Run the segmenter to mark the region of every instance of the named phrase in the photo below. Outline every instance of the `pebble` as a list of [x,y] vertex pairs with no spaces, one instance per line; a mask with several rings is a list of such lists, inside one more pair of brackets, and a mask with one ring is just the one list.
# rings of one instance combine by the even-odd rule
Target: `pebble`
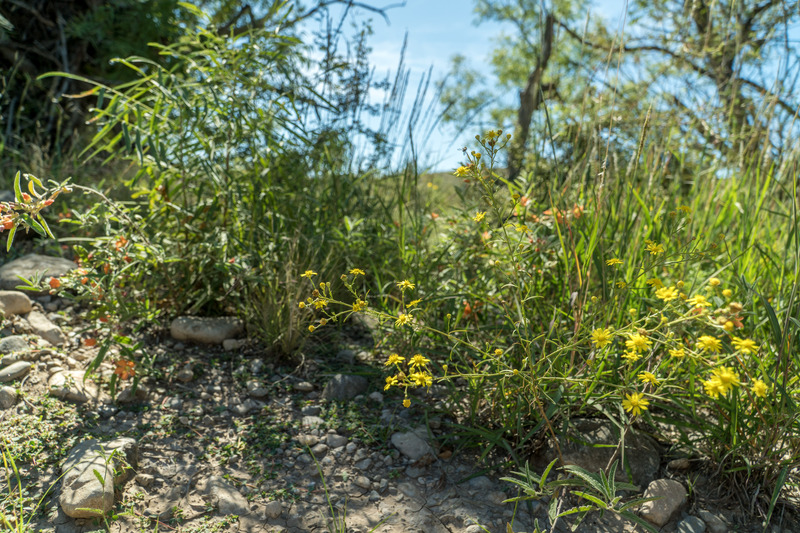
[[365,475],[361,475],[356,477],[353,481],[355,485],[363,489],[368,490],[371,488],[371,482]]
[[724,520],[723,520],[715,514],[705,510],[700,510],[699,513],[700,517],[704,522],[707,528],[710,533],[727,533],[729,530],[728,526]]
[[27,361],[19,361],[4,368],[0,369],[0,382],[6,382],[18,379],[26,375],[31,370],[32,363]]
[[310,382],[304,381],[293,384],[293,389],[300,392],[310,392],[314,390],[314,386]]
[[320,443],[316,445],[311,449],[314,456],[318,458],[323,457],[327,454],[328,450],[328,446],[324,443]]
[[693,516],[688,516],[682,520],[678,524],[677,529],[677,533],[704,533],[706,529],[706,525],[703,520],[697,517]]
[[[0,354],[12,354],[18,352],[27,352],[31,350],[26,340],[22,336],[14,335],[0,339]],[[8,355],[2,359],[2,364],[8,364],[4,362],[8,359]]]
[[37,311],[31,311],[26,318],[34,333],[54,346],[61,346],[67,341],[66,337],[59,327],[54,324],[43,314]]
[[313,435],[307,434],[301,434],[296,437],[296,439],[302,446],[306,446],[311,447],[316,445],[319,441],[318,437]]
[[348,439],[346,437],[333,433],[329,433],[326,438],[327,445],[332,449],[340,448],[344,446],[348,443]]
[[170,326],[170,331],[173,338],[180,341],[188,341],[206,344],[221,344],[224,340],[233,338],[244,329],[243,323],[235,317],[205,317],[183,316],[173,320]]
[[18,291],[8,290],[0,290],[0,310],[2,310],[7,317],[13,315],[20,315],[28,313],[32,310],[32,303],[29,297],[24,293]]
[[680,482],[670,479],[658,479],[649,484],[644,494],[643,498],[658,498],[654,500],[646,502],[641,506],[640,515],[645,519],[659,527],[663,526],[672,518],[677,514],[686,502],[686,490]]
[[301,426],[304,428],[316,428],[324,426],[325,422],[323,419],[317,416],[303,416],[301,422]]
[[414,461],[418,460],[427,454],[432,454],[433,450],[423,438],[419,435],[422,431],[418,429],[417,431],[399,432],[392,434],[391,439],[391,443],[405,456]]
[[281,502],[277,501],[271,501],[266,503],[264,509],[265,515],[269,518],[276,519],[281,515],[282,511],[282,507]]
[[3,386],[0,390],[0,409],[4,410],[14,406],[17,400],[17,391],[13,388],[9,386]]
[[190,364],[184,366],[175,376],[177,380],[185,383],[191,381],[194,377],[193,366]]

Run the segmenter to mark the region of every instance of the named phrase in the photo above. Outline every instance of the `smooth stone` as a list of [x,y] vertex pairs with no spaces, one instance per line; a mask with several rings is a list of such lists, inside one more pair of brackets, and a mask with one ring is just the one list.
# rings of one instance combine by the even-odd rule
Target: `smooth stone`
[[678,524],[677,529],[677,533],[705,533],[706,525],[703,520],[697,517],[693,516],[688,516],[682,520]]
[[17,391],[12,387],[8,386],[4,386],[0,388],[0,409],[4,410],[14,406],[17,400]]
[[0,267],[0,289],[13,290],[18,286],[25,285],[18,276],[30,279],[38,272],[43,274],[45,278],[54,277],[61,277],[77,267],[74,262],[63,258],[47,256],[39,254],[29,254],[10,262]]
[[301,426],[304,428],[319,428],[324,426],[325,422],[323,419],[317,416],[303,416],[301,422]]
[[117,403],[137,403],[144,402],[147,398],[149,391],[146,386],[139,384],[134,393],[133,387],[129,386],[125,388],[117,395]]
[[43,314],[37,311],[32,311],[25,317],[33,330],[33,332],[54,346],[60,346],[66,342],[66,337],[60,328],[54,324]]
[[362,376],[337,374],[327,383],[322,393],[322,398],[328,400],[351,400],[360,394],[364,393],[368,386],[368,380]]
[[154,480],[154,476],[149,474],[144,473],[140,473],[135,476],[134,481],[139,485],[146,488],[150,486]]
[[175,375],[176,379],[184,383],[191,381],[194,378],[193,365],[187,364]]
[[710,533],[727,533],[729,530],[728,524],[717,515],[706,510],[700,510],[698,513],[705,524]]
[[321,412],[321,407],[312,405],[307,405],[309,406],[304,406],[301,410],[301,414],[305,416],[318,416]]
[[299,392],[310,392],[314,390],[314,386],[310,382],[305,381],[301,382],[300,382],[293,385],[293,389]]
[[655,500],[643,503],[640,510],[640,516],[650,522],[659,527],[663,526],[679,512],[686,502],[686,490],[680,482],[669,479],[658,479],[649,484],[644,494],[643,498],[656,498]]
[[248,500],[221,476],[214,475],[209,477],[206,481],[205,493],[209,495],[217,502],[219,515],[234,515],[243,516],[249,514],[250,508]]
[[[11,336],[0,339],[0,354],[9,354],[23,352],[29,352],[31,349],[24,337],[16,335]],[[0,364],[6,364],[2,362],[7,358],[3,358]],[[8,364],[15,361],[9,361]]]
[[[133,469],[138,465],[138,447],[136,441],[130,438],[120,438],[101,444],[93,439],[82,442],[72,449],[62,466],[63,475],[59,502],[64,513],[73,518],[94,518],[108,513],[114,505],[114,486],[125,482]],[[99,473],[103,480],[102,484],[98,479],[95,472]]]
[[4,368],[0,369],[0,382],[6,382],[15,380],[24,376],[29,372],[32,365],[32,363],[27,361],[18,361]]
[[326,438],[326,442],[329,448],[333,449],[340,448],[344,446],[348,443],[348,439],[346,437],[336,434],[328,434]]
[[84,381],[84,371],[67,371],[56,373],[49,378],[48,383],[49,395],[66,400],[81,403],[99,399],[99,391],[94,382],[88,379]]
[[282,506],[280,501],[273,501],[275,500],[265,503],[264,510],[265,514],[268,518],[275,519],[281,515],[282,511]]
[[301,434],[296,437],[297,442],[303,446],[307,446],[310,447],[314,446],[319,442],[319,438],[317,436],[308,434]]
[[174,319],[171,324],[170,329],[172,337],[177,340],[185,340],[199,343],[210,344],[220,344],[226,339],[230,339],[243,331],[243,323],[239,320],[233,317],[197,317],[185,316]]
[[433,455],[433,450],[423,437],[419,436],[421,432],[424,436],[423,429],[417,429],[416,431],[402,432],[398,432],[393,434],[390,439],[393,446],[399,450],[405,456],[414,461],[418,460],[428,454]]
[[247,341],[246,339],[225,339],[222,343],[224,350],[228,351],[232,351],[240,349],[246,345]]
[[32,303],[30,299],[26,294],[19,291],[0,290],[0,309],[6,316],[26,314],[32,310]]

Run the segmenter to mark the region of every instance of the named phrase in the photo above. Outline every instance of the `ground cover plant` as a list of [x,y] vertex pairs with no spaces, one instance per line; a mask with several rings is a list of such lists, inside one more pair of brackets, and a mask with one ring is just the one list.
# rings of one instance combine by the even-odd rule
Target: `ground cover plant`
[[[403,406],[443,409],[457,421],[455,446],[480,449],[482,459],[502,454],[525,498],[551,498],[551,519],[602,509],[636,520],[629,510],[641,501],[619,500],[616,491],[626,489],[624,435],[633,428],[653,434],[673,452],[706,462],[730,490],[726,493],[768,523],[778,507],[797,509],[800,486],[800,377],[798,274],[800,258],[796,151],[774,161],[751,148],[734,150],[741,137],[770,145],[769,132],[736,128],[724,150],[693,148],[672,137],[653,134],[650,113],[625,125],[639,137],[633,145],[603,137],[608,125],[601,113],[589,117],[581,147],[564,148],[558,124],[546,120],[540,131],[545,147],[532,147],[527,169],[517,154],[513,176],[506,170],[506,151],[523,149],[502,129],[480,131],[452,174],[429,176],[412,161],[393,166],[378,131],[369,166],[357,160],[359,149],[349,132],[363,126],[355,117],[370,86],[362,80],[364,49],[355,57],[326,56],[342,73],[321,83],[311,73],[309,50],[288,23],[291,12],[275,4],[272,22],[230,36],[209,24],[188,28],[177,41],[152,46],[161,60],[136,56],[117,61],[130,81],[114,86],[77,73],[46,73],[41,79],[64,78],[86,84],[95,103],[88,136],[76,157],[127,169],[112,186],[80,174],[46,188],[41,176],[16,173],[13,201],[2,203],[8,250],[27,229],[49,240],[61,234],[81,265],[62,279],[29,279],[30,284],[83,301],[93,325],[81,335],[86,346],[103,346],[89,371],[114,354],[117,366],[108,386],[159,374],[156,356],[132,340],[137,332],[163,326],[179,314],[236,314],[246,321],[249,334],[264,343],[264,356],[301,362],[303,352],[320,351],[356,318],[371,317],[377,342],[374,354],[383,381],[374,384]],[[603,472],[587,472],[553,463],[545,473],[532,473],[526,462],[545,441],[558,445],[577,417],[609,419],[622,435],[618,459]],[[59,226],[46,222],[46,211],[56,200],[75,205]],[[206,16],[200,8],[183,5],[195,20]],[[570,493],[587,501],[561,508]],[[552,468],[569,480],[546,481]],[[446,399],[429,406],[428,390]],[[657,130],[680,127],[669,118]],[[82,192],[95,200],[72,200]]]

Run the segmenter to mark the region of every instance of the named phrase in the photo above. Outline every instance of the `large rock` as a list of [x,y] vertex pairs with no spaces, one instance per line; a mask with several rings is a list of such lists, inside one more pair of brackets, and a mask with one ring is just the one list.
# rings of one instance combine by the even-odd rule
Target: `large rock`
[[50,395],[62,399],[79,403],[83,403],[93,400],[99,399],[99,391],[96,385],[90,380],[84,380],[84,371],[62,371],[56,373],[51,376],[48,382],[48,390]]
[[680,482],[669,479],[658,479],[649,484],[644,494],[644,498],[655,498],[655,500],[644,503],[640,509],[640,516],[658,527],[662,527],[674,517],[676,517],[686,502],[687,496],[686,490]]
[[[592,473],[596,473],[606,468],[614,456],[620,440],[619,429],[607,420],[591,419],[577,419],[572,422],[567,438],[560,438],[560,445],[564,463],[578,466]],[[660,463],[660,453],[653,440],[638,431],[630,429],[625,436],[625,465],[620,464],[617,472],[618,476],[624,476],[629,467],[633,483],[641,487],[646,487],[655,477],[658,472]],[[553,446],[545,455],[547,462],[553,460],[557,455]]]
[[429,454],[433,455],[434,451],[425,439],[426,434],[424,428],[418,428],[417,430],[406,432],[398,432],[393,434],[390,439],[392,444],[404,455],[413,461],[416,461]]
[[9,386],[4,386],[0,388],[0,409],[4,410],[14,406],[17,400],[17,391],[13,388]]
[[[30,347],[23,336],[13,335],[11,336],[0,339],[0,354],[4,355],[9,354],[28,352],[30,351]],[[15,361],[9,361],[7,362],[0,362],[0,364],[9,364]],[[6,361],[5,357],[2,361]]]
[[66,342],[66,337],[60,328],[54,324],[43,314],[37,311],[31,311],[26,318],[34,333],[42,338],[54,346],[60,346]]
[[29,297],[24,293],[18,291],[0,290],[0,310],[7,316],[25,314],[31,311],[32,307],[32,303]]
[[19,276],[30,280],[38,271],[47,277],[59,277],[76,268],[76,264],[72,261],[63,258],[53,257],[37,254],[29,254],[20,258],[10,262],[0,267],[0,289],[5,289],[12,290],[21,285],[26,285],[20,280]]
[[336,374],[325,386],[322,393],[322,398],[328,400],[350,400],[365,392],[368,386],[368,380],[361,376]]
[[243,331],[243,323],[239,320],[233,317],[193,317],[186,316],[176,318],[171,324],[170,330],[173,338],[182,341],[186,340],[199,343],[210,344],[221,344],[224,340],[235,337]]
[[206,481],[205,492],[217,503],[218,509],[220,515],[234,515],[243,516],[249,514],[250,508],[247,499],[221,476],[212,475]]
[[33,363],[26,361],[19,361],[0,369],[0,382],[6,382],[15,380],[25,376],[29,371]]
[[[102,444],[93,439],[82,442],[72,449],[62,467],[63,476],[59,502],[63,511],[69,516],[75,518],[91,518],[104,515],[112,509],[114,502],[114,485],[125,482],[130,475],[132,469],[138,465],[138,449],[136,441],[130,438],[120,438]],[[102,484],[97,474],[103,479]],[[119,473],[115,478],[114,472]]]

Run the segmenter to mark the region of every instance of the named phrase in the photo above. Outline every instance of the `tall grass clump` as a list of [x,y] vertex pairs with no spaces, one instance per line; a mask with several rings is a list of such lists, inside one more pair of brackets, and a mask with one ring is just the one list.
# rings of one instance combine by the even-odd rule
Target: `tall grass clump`
[[454,173],[465,181],[461,193],[462,206],[443,217],[438,242],[422,260],[439,266],[423,277],[395,280],[398,295],[391,306],[382,307],[357,288],[352,270],[341,278],[353,294],[353,303],[336,301],[328,280],[309,275],[315,290],[300,306],[317,317],[316,328],[355,312],[371,313],[385,324],[390,338],[385,341],[386,389],[402,388],[406,407],[414,403],[409,391],[441,383],[450,388],[449,410],[457,414],[464,433],[481,446],[484,455],[497,447],[520,465],[545,438],[556,446],[576,417],[607,418],[624,433],[637,426],[671,443],[672,451],[708,460],[744,490],[764,493],[759,507],[765,515],[773,509],[783,488],[796,483],[800,456],[800,386],[796,374],[798,358],[791,331],[798,326],[797,280],[796,177],[777,181],[771,173],[719,180],[711,169],[706,179],[695,181],[691,194],[682,194],[678,182],[671,189],[637,180],[636,175],[606,176],[604,182],[552,186],[542,195],[523,180],[507,182],[495,165],[509,138],[494,130],[477,138],[479,146]]

